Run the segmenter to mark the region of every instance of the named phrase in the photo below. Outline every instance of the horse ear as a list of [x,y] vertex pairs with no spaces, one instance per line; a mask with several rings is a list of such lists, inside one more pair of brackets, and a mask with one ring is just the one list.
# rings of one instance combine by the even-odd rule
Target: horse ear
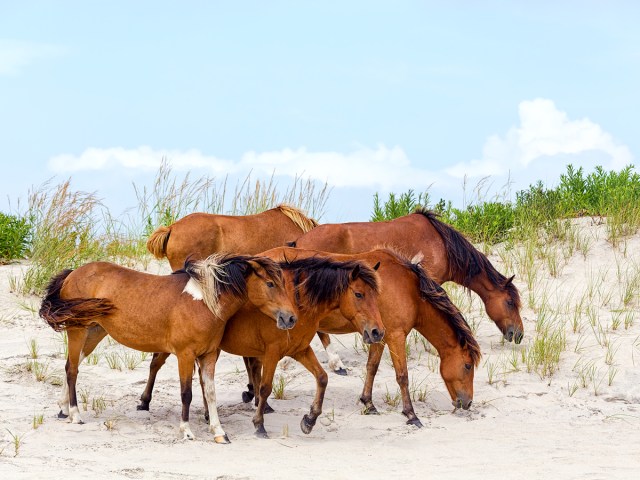
[[515,275],[512,275],[511,277],[506,280],[505,285],[506,286],[510,284],[511,284],[515,277]]
[[351,276],[351,280],[354,281],[357,279],[360,274],[360,266],[361,265],[357,264],[356,265],[353,269],[350,276]]
[[378,261],[373,268],[374,271],[377,271],[380,266],[380,261]]
[[240,269],[244,277],[247,277],[253,270],[253,272],[257,272],[261,268],[257,261],[251,260],[246,261],[248,262],[242,263],[241,264]]

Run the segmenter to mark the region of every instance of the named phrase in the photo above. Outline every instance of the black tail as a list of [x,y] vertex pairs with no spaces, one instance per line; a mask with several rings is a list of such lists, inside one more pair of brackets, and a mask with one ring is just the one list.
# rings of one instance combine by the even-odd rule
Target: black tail
[[106,316],[112,313],[116,308],[111,301],[101,298],[83,298],[61,299],[60,293],[66,279],[73,270],[66,269],[52,278],[46,289],[46,292],[39,311],[39,315],[56,331],[65,330],[69,328],[86,327],[96,323],[96,319]]

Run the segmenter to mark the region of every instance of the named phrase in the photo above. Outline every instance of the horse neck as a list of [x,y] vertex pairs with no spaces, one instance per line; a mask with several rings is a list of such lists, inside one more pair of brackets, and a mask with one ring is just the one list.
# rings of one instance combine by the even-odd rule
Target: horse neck
[[471,278],[467,286],[471,290],[478,294],[485,305],[491,297],[493,293],[500,289],[500,286],[493,284],[485,272],[482,272]]
[[428,301],[420,300],[421,306],[419,310],[414,328],[430,342],[438,352],[441,357],[443,357],[450,352],[461,348],[458,341],[457,336],[447,318],[446,314],[434,307]]
[[247,302],[247,297],[238,297],[234,295],[228,294],[221,294],[221,295],[218,301],[219,305],[219,311],[218,318],[225,322],[239,311],[242,306]]

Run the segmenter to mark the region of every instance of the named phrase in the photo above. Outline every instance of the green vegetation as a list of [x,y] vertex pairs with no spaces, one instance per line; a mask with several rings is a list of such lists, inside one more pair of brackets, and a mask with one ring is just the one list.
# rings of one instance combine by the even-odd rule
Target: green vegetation
[[238,215],[257,213],[284,203],[300,208],[313,218],[318,219],[323,215],[329,192],[327,184],[317,190],[315,183],[297,178],[282,194],[273,178],[266,182],[259,180],[252,182],[249,175],[235,187],[230,209],[226,209],[227,185],[226,177],[221,183],[210,177],[191,179],[188,173],[182,178],[176,177],[164,160],[157,173],[151,189],[133,184],[138,204],[135,214],[129,214],[123,219],[115,219],[94,193],[73,191],[69,180],[57,185],[47,183],[29,194],[27,220],[0,214],[0,262],[28,255],[31,264],[20,282],[14,278],[11,283],[19,293],[41,295],[51,277],[66,268],[74,269],[87,262],[98,260],[111,260],[128,266],[147,265],[151,258],[146,249],[147,238],[158,226],[170,224],[187,214],[197,211]]
[[23,258],[26,254],[30,239],[31,231],[31,226],[29,222],[26,218],[5,214],[0,212],[0,265],[11,260]]
[[629,166],[618,172],[613,171],[607,172],[597,166],[595,171],[585,176],[582,166],[577,169],[569,165],[565,174],[561,174],[560,183],[556,188],[547,188],[540,182],[516,193],[516,198],[514,202],[492,200],[486,201],[481,198],[476,202],[462,209],[454,208],[451,203],[441,200],[434,205],[429,205],[429,193],[421,193],[416,200],[413,189],[398,196],[392,193],[382,205],[378,195],[374,195],[374,210],[372,221],[387,220],[411,213],[417,206],[425,206],[439,213],[443,220],[462,232],[472,241],[491,245],[504,241],[521,242],[539,234],[561,239],[562,233],[558,220],[583,216],[607,217],[608,240],[615,246],[620,238],[635,233],[640,225],[640,175],[634,171],[634,166]]

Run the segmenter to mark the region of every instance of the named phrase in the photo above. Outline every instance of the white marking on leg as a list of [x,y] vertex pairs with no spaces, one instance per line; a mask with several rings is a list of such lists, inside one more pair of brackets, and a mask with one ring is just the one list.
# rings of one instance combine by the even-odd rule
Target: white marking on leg
[[[61,395],[59,398],[58,403],[59,406],[63,415],[69,415],[69,388],[67,376],[65,371],[64,380],[62,386],[63,387]],[[79,365],[83,361],[85,357],[82,351],[79,358]]]
[[191,295],[194,300],[203,300],[204,296],[202,290],[199,285],[194,279],[190,278],[183,289],[183,293],[187,293]]
[[330,369],[334,371],[342,369],[346,369],[334,347],[332,343],[326,347],[326,351],[328,355],[328,364]]
[[180,431],[183,432],[183,439],[186,440],[192,440],[196,438],[193,434],[190,429],[189,422],[180,421]]
[[84,423],[80,415],[79,408],[76,406],[69,408],[69,415],[71,423],[77,424],[81,424]]
[[226,434],[222,427],[218,414],[214,380],[213,376],[203,374],[204,388],[204,392],[209,408],[209,418],[210,424],[209,429],[214,435],[217,442],[226,439]]

